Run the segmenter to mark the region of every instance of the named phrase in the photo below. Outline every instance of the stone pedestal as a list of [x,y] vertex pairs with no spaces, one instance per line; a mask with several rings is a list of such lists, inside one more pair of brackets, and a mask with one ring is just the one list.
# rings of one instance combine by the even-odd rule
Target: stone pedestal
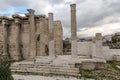
[[71,53],[72,51],[72,57],[74,57],[72,58],[77,57],[77,41],[72,41],[71,46],[71,51],[72,49]]
[[50,41],[49,42],[49,57],[54,58],[55,56],[55,55],[54,52],[55,54],[54,50],[55,52],[54,45],[54,40]]
[[99,33],[97,33],[95,39],[95,40],[92,45],[92,58],[99,58],[104,59],[103,52],[102,39],[102,35]]

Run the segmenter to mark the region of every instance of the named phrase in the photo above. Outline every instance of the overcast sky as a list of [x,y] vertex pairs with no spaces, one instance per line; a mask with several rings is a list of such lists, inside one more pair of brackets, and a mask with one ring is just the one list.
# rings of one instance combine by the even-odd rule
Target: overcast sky
[[104,35],[111,34],[116,32],[120,32],[120,0],[0,0],[0,16],[7,15],[5,16],[10,16],[11,14],[15,14],[17,13],[23,15],[21,14],[27,13],[27,10],[25,10],[30,8],[34,9],[36,12],[36,14],[44,14],[48,15],[49,12],[53,12],[54,14],[54,20],[61,20],[62,22],[64,33],[64,37],[70,37],[70,4],[72,3],[76,3],[77,5],[77,33],[78,37],[94,36],[94,34],[100,32]]

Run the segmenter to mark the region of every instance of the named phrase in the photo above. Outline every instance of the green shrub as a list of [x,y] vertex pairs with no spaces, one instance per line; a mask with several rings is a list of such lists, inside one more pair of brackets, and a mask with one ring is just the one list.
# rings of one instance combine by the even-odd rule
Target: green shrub
[[5,56],[1,56],[0,54],[0,80],[13,80],[13,76],[12,78],[11,73],[9,66],[10,68],[10,63],[7,57]]

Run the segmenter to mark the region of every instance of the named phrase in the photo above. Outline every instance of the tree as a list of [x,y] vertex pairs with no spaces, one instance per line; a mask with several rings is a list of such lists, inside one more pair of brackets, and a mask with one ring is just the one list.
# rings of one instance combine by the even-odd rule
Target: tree
[[13,80],[13,76],[12,78],[10,68],[10,63],[8,57],[6,56],[0,55],[0,80]]

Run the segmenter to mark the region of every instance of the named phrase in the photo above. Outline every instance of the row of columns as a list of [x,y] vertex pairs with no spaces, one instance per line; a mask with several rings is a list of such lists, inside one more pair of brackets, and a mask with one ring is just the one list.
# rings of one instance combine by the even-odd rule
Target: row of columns
[[54,21],[53,13],[49,13],[49,56],[54,58],[55,57],[57,56],[55,55],[61,55],[63,51],[63,31],[61,21],[57,20],[58,21]]
[[[49,49],[49,56],[51,57],[55,57],[57,53],[58,55],[62,54],[62,47],[63,49],[62,45],[63,47],[62,43],[63,45],[62,40],[63,37],[62,34],[63,36],[62,29],[61,21],[54,21],[53,13],[49,13],[48,15],[49,15],[48,21],[49,31],[49,47],[48,45]],[[27,15],[29,15],[30,29],[30,58],[32,58],[36,57],[36,49],[37,51],[36,47],[35,34],[35,23],[34,16],[35,18],[34,14],[34,10],[30,9],[28,9],[29,14]],[[61,42],[59,45],[58,42]],[[56,40],[57,38],[58,36],[58,40]],[[56,32],[55,30],[56,28]]]
[[[48,22],[49,30],[49,56],[51,57],[55,57],[57,52],[58,55],[62,54],[62,47],[63,49],[62,45],[63,47],[62,42],[62,36],[63,38],[62,34],[63,36],[62,30],[62,26],[61,21],[54,21],[53,17],[53,13],[49,13],[49,18],[46,22],[46,25]],[[29,15],[28,13],[29,18],[30,30],[30,56],[29,54],[30,59],[32,59],[36,57],[36,53],[38,51],[36,51],[37,49],[35,37],[36,33],[35,21],[34,10],[30,9],[28,9]],[[16,36],[15,45],[16,49],[15,50],[16,54],[14,54],[15,58],[14,56],[14,60],[20,60],[21,56],[20,49],[20,30],[21,20],[20,16],[16,15],[13,15],[13,17],[15,21],[15,31],[16,29],[15,33],[16,31],[15,36],[16,34],[15,38]],[[2,20],[2,24],[4,28],[3,27],[4,31],[3,30],[4,34],[3,47],[3,53],[4,55],[8,55],[7,50],[7,41],[8,43],[7,39],[8,37],[7,33],[8,35],[7,26],[8,26],[7,23],[7,19],[3,18]]]
[[[15,24],[15,31],[16,29],[15,33],[16,31],[15,36],[16,34],[15,40],[16,38],[15,43],[16,49],[15,50],[15,54],[13,58],[15,60],[20,60],[21,59],[20,48],[20,17],[16,15],[13,15],[13,17],[15,21],[14,20]],[[9,24],[8,26],[9,22],[8,23],[9,19],[7,19],[7,18],[3,16],[2,18],[1,16],[2,21],[3,31],[3,37],[4,35],[3,42],[3,55],[8,56],[9,56],[8,51],[8,43],[9,45],[8,40],[8,35],[9,37],[8,32],[9,26],[8,28]]]

